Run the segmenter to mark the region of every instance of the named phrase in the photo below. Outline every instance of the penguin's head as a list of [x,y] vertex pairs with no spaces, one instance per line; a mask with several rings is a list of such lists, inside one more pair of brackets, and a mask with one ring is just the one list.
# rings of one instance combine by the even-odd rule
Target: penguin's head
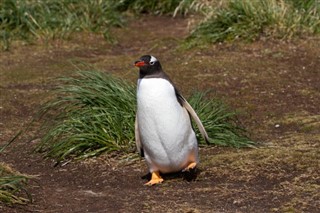
[[161,65],[160,63],[154,56],[150,55],[145,55],[141,57],[140,58],[140,59],[136,61],[135,61],[134,65],[140,69],[140,74],[144,76],[147,75],[151,75],[162,71]]

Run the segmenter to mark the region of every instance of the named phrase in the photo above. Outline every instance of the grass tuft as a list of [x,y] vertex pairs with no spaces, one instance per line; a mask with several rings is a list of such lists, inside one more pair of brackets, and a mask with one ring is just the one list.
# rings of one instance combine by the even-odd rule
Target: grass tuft
[[[24,204],[28,203],[31,199],[29,194],[28,193],[25,188],[27,181],[30,177],[19,173],[15,171],[7,165],[3,163],[0,163],[0,202],[4,203],[8,205],[19,204]],[[25,196],[22,195],[25,194]]]
[[214,42],[232,41],[238,39],[242,40],[253,41],[263,37],[289,40],[295,37],[298,37],[319,34],[320,32],[320,8],[318,0],[303,1],[293,0],[230,0],[219,7],[213,5],[210,9],[202,10],[206,15],[203,21],[195,27],[188,39],[189,43]]
[[[192,94],[188,101],[193,107],[197,113],[207,131],[209,138],[210,136],[209,144],[213,145],[228,146],[239,148],[244,147],[254,147],[254,142],[249,139],[246,135],[246,130],[240,127],[236,124],[236,118],[237,112],[230,110],[228,106],[219,100],[213,99],[206,99],[205,97],[207,93],[202,92],[199,92]],[[195,128],[198,138],[202,139],[199,131]],[[205,140],[199,140],[199,144],[205,144]]]
[[62,39],[66,39],[70,38],[71,34],[75,32],[85,31],[99,33],[103,34],[106,39],[110,38],[109,28],[113,26],[123,26],[123,21],[122,17],[116,9],[118,4],[113,1],[99,1],[81,0],[77,1],[73,0],[44,0],[40,1],[28,0],[19,1],[13,0],[2,0],[0,3],[0,40],[3,49],[8,49],[12,40],[17,40],[31,41],[37,39],[47,42],[49,40],[61,38]]
[[158,15],[169,14],[173,13],[178,6],[181,1],[182,0],[166,0],[156,1],[136,0],[124,0],[119,2],[118,9],[122,11],[128,11],[126,10],[132,11],[137,14],[145,14],[143,13]]
[[[95,156],[105,152],[119,151],[124,152],[129,152],[134,146],[134,120],[135,90],[133,86],[109,75],[98,72],[87,72],[83,71],[78,73],[76,77],[63,78],[59,79],[62,84],[55,92],[57,97],[45,105],[42,111],[45,122],[42,131],[46,132],[38,149],[43,151],[44,147],[48,152],[48,156],[61,160],[68,156],[86,157]],[[53,114],[54,118],[51,121]]]
[[[81,71],[74,77],[60,78],[61,86],[54,91],[57,97],[45,104],[42,110],[43,125],[40,131],[44,134],[37,150],[46,152],[47,156],[55,158],[58,162],[70,157],[84,158],[96,156],[102,153],[109,153],[116,152],[122,154],[132,153],[135,149],[134,128],[136,101],[136,88],[129,83],[104,73],[93,71]],[[198,93],[190,98],[190,102],[201,118],[209,134],[213,139],[210,143],[221,145],[239,147],[250,146],[254,143],[242,135],[243,131],[230,122],[234,117],[234,113],[228,112],[226,107],[220,102],[213,100],[204,100],[204,93]]]
[[[20,173],[12,169],[11,167],[4,163],[0,162],[0,202],[4,203],[8,205],[19,204],[25,204],[31,201],[31,196],[27,191],[24,186],[28,183],[26,182],[32,177]],[[17,135],[6,144],[1,147],[0,148],[0,154],[18,137],[19,137],[22,132],[20,131]],[[23,194],[25,195],[27,196],[23,196]]]

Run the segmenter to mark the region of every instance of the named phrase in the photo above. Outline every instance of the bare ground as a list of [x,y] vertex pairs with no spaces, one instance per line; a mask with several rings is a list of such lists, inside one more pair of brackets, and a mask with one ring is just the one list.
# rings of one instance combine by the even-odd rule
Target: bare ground
[[166,176],[163,184],[153,187],[144,186],[145,180],[141,178],[148,171],[143,161],[134,161],[124,158],[103,156],[83,161],[74,161],[54,167],[54,160],[43,158],[42,154],[31,152],[38,140],[28,141],[38,126],[33,127],[0,155],[0,162],[7,163],[20,172],[36,176],[29,184],[27,188],[32,196],[32,204],[9,207],[0,203],[0,212],[148,212],[152,211],[161,212],[319,212],[320,200],[319,152],[320,132],[320,59],[319,38],[307,38],[289,43],[276,41],[261,41],[250,44],[239,43],[210,45],[186,50],[178,48],[181,39],[187,35],[188,20],[165,17],[144,17],[130,22],[127,28],[113,30],[117,35],[118,41],[115,45],[107,44],[100,36],[83,33],[68,41],[57,41],[49,44],[25,45],[21,43],[15,45],[10,52],[0,52],[0,63],[1,92],[0,101],[0,143],[4,143],[11,139],[20,129],[26,128],[41,104],[51,97],[50,90],[56,85],[54,77],[70,75],[78,68],[86,69],[89,65],[105,72],[109,72],[131,81],[137,79],[137,71],[132,67],[132,62],[144,54],[152,54],[161,60],[164,68],[183,92],[187,94],[196,89],[201,90],[211,89],[216,92],[212,93],[243,113],[239,117],[241,122],[249,131],[252,138],[260,144],[257,149],[237,149],[217,147],[201,148],[200,152],[201,158],[200,173],[195,181],[188,182],[179,174]]

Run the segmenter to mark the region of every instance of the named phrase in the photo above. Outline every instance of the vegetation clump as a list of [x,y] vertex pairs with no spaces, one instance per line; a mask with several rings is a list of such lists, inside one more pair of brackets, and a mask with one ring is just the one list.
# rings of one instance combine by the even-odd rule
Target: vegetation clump
[[12,168],[7,165],[3,163],[0,163],[0,203],[9,204],[7,205],[18,204],[24,204],[28,203],[31,199],[29,194],[28,193],[25,188],[27,181],[30,177],[22,174],[13,170]]
[[194,42],[216,42],[231,41],[239,39],[242,40],[253,41],[263,37],[278,39],[293,39],[291,38],[307,35],[314,35],[320,33],[320,9],[319,2],[316,0],[305,1],[293,0],[231,0],[220,4],[222,6],[216,6],[217,4],[201,8],[206,17],[194,28],[187,41]]
[[8,49],[11,41],[16,39],[30,41],[37,39],[46,41],[54,39],[69,39],[72,33],[84,31],[102,33],[106,39],[110,38],[109,28],[115,26],[122,26],[124,22],[118,11],[116,10],[117,4],[113,1],[99,1],[81,0],[77,1],[71,0],[45,0],[41,1],[27,0],[18,1],[14,0],[4,0],[0,2],[0,38],[4,49]]
[[123,26],[125,22],[125,11],[131,11],[137,14],[145,13],[156,14],[166,14],[172,12],[179,4],[180,0],[150,1],[139,0],[129,1],[126,0],[122,1],[112,0],[102,1],[80,0],[44,0],[40,1],[30,0],[23,0],[19,1],[13,0],[2,0],[0,3],[0,43],[3,50],[8,50],[11,42],[14,40],[21,40],[31,42],[34,40],[41,40],[45,42],[56,39],[69,39],[74,32],[90,32],[102,34],[106,40],[113,41],[114,39],[111,35],[109,28]]

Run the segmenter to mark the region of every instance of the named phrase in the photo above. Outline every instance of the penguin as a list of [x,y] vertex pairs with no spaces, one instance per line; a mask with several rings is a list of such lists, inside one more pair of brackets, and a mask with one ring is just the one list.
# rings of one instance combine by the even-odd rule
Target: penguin
[[160,174],[171,173],[182,171],[189,171],[194,169],[199,162],[198,145],[197,139],[191,123],[191,117],[193,118],[207,143],[209,138],[205,129],[196,113],[190,105],[182,95],[166,73],[164,72],[158,59],[151,55],[144,55],[139,60],[135,61],[134,65],[139,68],[139,77],[137,83],[137,108],[135,124],[135,136],[137,149],[144,158],[151,174],[151,180],[145,184],[149,186],[162,183],[164,181]]

